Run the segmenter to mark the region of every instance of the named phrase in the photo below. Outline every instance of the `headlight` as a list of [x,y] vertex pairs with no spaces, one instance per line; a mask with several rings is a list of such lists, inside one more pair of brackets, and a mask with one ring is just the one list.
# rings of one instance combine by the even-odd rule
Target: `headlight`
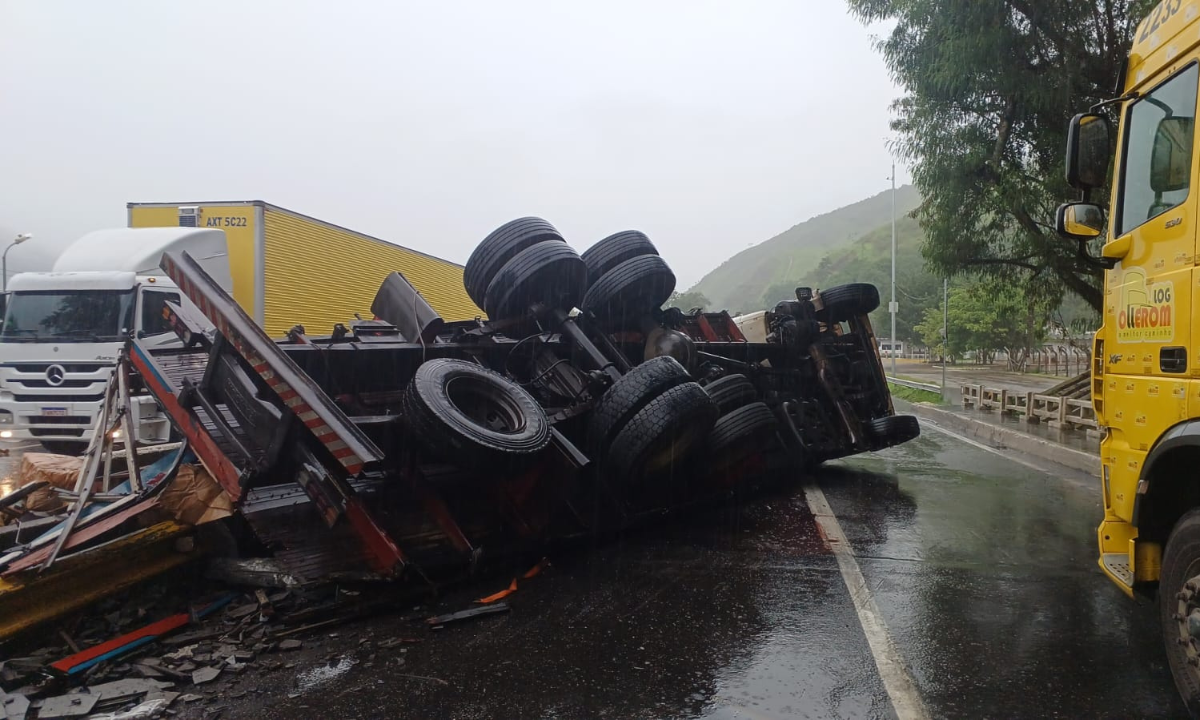
[[0,425],[11,424],[14,422],[14,416],[11,412],[7,411],[0,410]]

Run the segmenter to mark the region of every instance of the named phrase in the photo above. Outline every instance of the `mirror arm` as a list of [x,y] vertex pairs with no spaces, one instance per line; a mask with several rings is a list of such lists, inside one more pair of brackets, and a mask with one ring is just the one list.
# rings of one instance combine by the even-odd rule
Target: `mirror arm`
[[1107,270],[1113,269],[1118,261],[1116,258],[1098,257],[1091,256],[1088,252],[1086,247],[1088,240],[1082,239],[1078,239],[1077,255],[1080,260],[1091,266]]
[[1132,91],[1123,95],[1096,103],[1089,108],[1089,112],[1094,113],[1108,106],[1139,98],[1139,92]]

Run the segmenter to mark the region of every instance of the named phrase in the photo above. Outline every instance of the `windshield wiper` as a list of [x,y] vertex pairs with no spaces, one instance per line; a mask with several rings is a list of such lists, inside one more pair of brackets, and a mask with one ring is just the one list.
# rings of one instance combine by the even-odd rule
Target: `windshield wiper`
[[68,330],[57,332],[52,334],[52,337],[83,337],[89,339],[94,342],[103,342],[103,340],[99,334],[93,331],[83,330]]

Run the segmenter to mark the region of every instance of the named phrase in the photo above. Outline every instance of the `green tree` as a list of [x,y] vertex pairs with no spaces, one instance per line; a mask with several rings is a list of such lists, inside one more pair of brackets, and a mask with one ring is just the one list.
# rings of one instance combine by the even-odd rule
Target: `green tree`
[[[1009,370],[1024,370],[1032,352],[1046,341],[1052,311],[1056,308],[1043,292],[1025,292],[1022,287],[1007,286],[991,281],[958,284],[952,287],[947,310],[948,330],[943,353],[956,360],[973,351],[978,362],[990,362],[997,351],[1003,350],[1007,354]],[[943,317],[941,306],[925,308],[924,319],[914,328],[925,344],[939,354],[943,352],[942,339]]]
[[686,311],[696,309],[707,310],[710,304],[709,299],[701,292],[693,290],[682,292],[673,292],[664,307],[674,307]]
[[1138,19],[1153,5],[1153,0],[969,0],[847,0],[852,11],[866,22],[894,21],[893,29],[878,43],[893,76],[906,92],[894,105],[895,150],[909,163],[924,201],[915,213],[928,235],[923,251],[935,275],[980,274],[1013,284],[1023,282],[1026,291],[1059,296],[1064,287],[1098,310],[1101,306],[1100,271],[1078,260],[1074,244],[1058,238],[1053,229],[1053,209],[1071,194],[1062,177],[1067,122],[1073,114],[1102,99],[1111,98]]

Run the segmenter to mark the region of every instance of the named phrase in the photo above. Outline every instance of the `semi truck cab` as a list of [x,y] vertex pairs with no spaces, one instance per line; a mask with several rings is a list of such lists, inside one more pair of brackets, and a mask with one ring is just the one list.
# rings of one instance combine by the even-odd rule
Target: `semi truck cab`
[[[1200,715],[1200,474],[1200,243],[1200,194],[1190,191],[1200,183],[1196,120],[1200,78],[1200,0],[1162,0],[1138,26],[1117,97],[1099,103],[1073,118],[1068,129],[1066,182],[1081,192],[1081,199],[1058,207],[1058,233],[1076,241],[1081,258],[1104,269],[1103,323],[1094,340],[1091,390],[1097,420],[1104,430],[1098,463],[1104,515],[1097,532],[1099,568],[1126,593],[1156,596],[1164,645],[1175,681],[1192,715]],[[1093,195],[1108,190],[1109,203],[1097,202]]]
[[[168,301],[187,308],[191,303],[157,266],[164,249],[181,248],[206,258],[209,269],[228,280],[229,275],[222,231],[187,229],[124,229],[94,232],[80,239],[61,255],[52,272],[18,274],[10,280],[8,302],[0,332],[0,441],[24,444],[35,440],[55,452],[78,452],[90,438],[104,392],[126,339],[132,335],[153,347],[179,344],[162,313]],[[150,396],[143,394],[132,398],[132,423],[141,442],[164,442],[171,431],[167,419]]]

